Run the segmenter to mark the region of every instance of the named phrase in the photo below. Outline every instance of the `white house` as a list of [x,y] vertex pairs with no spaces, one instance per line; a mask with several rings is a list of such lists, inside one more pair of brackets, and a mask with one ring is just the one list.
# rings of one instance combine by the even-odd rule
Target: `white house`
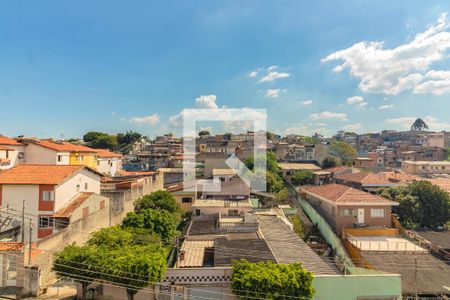
[[0,136],[0,170],[8,169],[16,165],[23,159],[24,155],[24,145],[16,140],[5,136]]
[[[34,228],[32,235],[32,241],[51,235],[54,231],[54,220],[52,216],[58,211],[72,201],[78,198],[82,192],[100,194],[100,180],[101,174],[90,168],[83,166],[39,165],[33,165],[21,164],[0,173],[0,205],[3,211],[13,219],[9,227],[19,227],[21,224],[21,213],[24,205],[27,222],[30,218]],[[26,230],[25,237],[28,240],[28,230]]]
[[105,149],[96,149],[97,151],[97,170],[98,172],[106,174],[110,176],[115,176],[118,171],[122,169],[122,155],[117,153],[112,152]]

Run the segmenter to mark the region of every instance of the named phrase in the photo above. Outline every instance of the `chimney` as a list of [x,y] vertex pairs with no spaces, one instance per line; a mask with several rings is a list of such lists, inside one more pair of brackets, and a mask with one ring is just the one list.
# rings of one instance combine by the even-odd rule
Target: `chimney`
[[181,250],[179,254],[179,259],[180,261],[184,261],[185,257],[185,250]]

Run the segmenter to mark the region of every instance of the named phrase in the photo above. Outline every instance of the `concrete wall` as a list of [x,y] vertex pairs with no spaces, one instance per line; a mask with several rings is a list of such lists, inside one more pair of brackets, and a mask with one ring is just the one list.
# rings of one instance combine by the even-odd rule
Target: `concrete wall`
[[121,159],[117,158],[97,158],[97,171],[101,173],[107,174],[111,176],[114,176],[121,167]]
[[[73,211],[70,217],[70,222],[74,222],[79,220],[83,218],[83,209],[88,208],[89,214],[93,214],[102,209],[103,210],[109,211],[110,207],[109,203],[110,201],[111,200],[107,197],[102,196],[97,194],[93,194],[76,209]],[[104,201],[104,207],[100,209],[101,202]]]

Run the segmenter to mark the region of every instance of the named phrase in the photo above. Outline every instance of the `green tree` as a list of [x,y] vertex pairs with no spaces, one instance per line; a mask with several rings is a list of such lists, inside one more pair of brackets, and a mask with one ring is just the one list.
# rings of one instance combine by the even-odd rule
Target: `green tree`
[[98,255],[95,247],[82,247],[72,244],[73,245],[66,246],[62,252],[56,254],[55,257],[52,268],[58,278],[62,279],[66,278],[70,278],[80,284],[82,288],[82,299],[86,299],[87,286],[94,281],[94,279],[98,277],[95,266],[98,264]]
[[422,131],[426,129],[429,129],[428,125],[420,118],[417,118],[411,126],[411,131]]
[[131,227],[123,228],[119,226],[110,227],[101,229],[93,233],[87,243],[87,245],[91,246],[104,247],[111,249],[121,248],[129,246],[141,245],[156,244],[160,244],[161,241],[159,236],[147,229],[143,228]]
[[[281,169],[278,164],[277,161],[275,153],[271,151],[267,151],[266,154],[266,170],[277,174],[281,174]],[[246,159],[244,163],[250,170],[254,170],[254,166],[259,164],[260,166],[263,161],[263,156],[261,155],[256,157],[256,161],[254,156],[250,156]]]
[[326,156],[322,163],[322,167],[323,169],[330,168],[338,166],[338,162],[335,157],[331,156]]
[[397,214],[402,225],[408,228],[421,227],[425,227],[435,229],[445,224],[450,221],[450,197],[447,192],[434,185],[428,181],[414,181],[406,186],[384,189],[380,191],[380,195],[399,203],[399,206],[394,206],[393,211]]
[[357,157],[357,152],[355,148],[349,144],[345,142],[341,141],[335,141],[330,147],[330,153],[336,157],[340,159],[340,160],[343,165],[347,165],[351,164],[352,160]]
[[291,178],[292,185],[293,184],[298,186],[299,185],[311,184],[312,183],[313,175],[314,175],[312,171],[308,170],[302,170],[294,173],[294,174]]
[[118,248],[113,250],[107,249],[99,249],[103,254],[99,262],[100,266],[108,271],[100,276],[103,280],[115,283],[126,288],[128,299],[133,300],[135,295],[139,289],[147,287],[149,285],[162,280],[166,270],[166,258],[164,249],[158,245],[149,245],[145,246],[129,246],[126,248]]
[[117,145],[117,141],[116,136],[110,135],[106,133],[93,131],[91,131],[86,133],[83,137],[84,142],[88,143],[90,147],[95,148],[101,148],[114,149]]
[[119,145],[130,144],[132,144],[142,138],[142,136],[140,133],[133,131],[129,130],[131,131],[127,131],[125,134],[121,133],[117,134],[117,141]]
[[209,136],[210,134],[211,133],[207,130],[203,130],[198,133],[198,134],[200,137],[205,136]]
[[151,232],[155,233],[160,236],[162,240],[166,242],[171,242],[172,238],[176,236],[177,232],[177,225],[173,215],[169,211],[156,209],[142,209],[138,213],[132,212],[128,213],[122,223],[122,228],[140,228],[147,229]]
[[135,203],[135,211],[138,212],[141,210],[149,208],[156,209],[161,209],[166,210],[170,212],[178,212],[180,209],[178,205],[174,196],[170,192],[162,190],[158,190],[142,197],[138,199]]
[[287,264],[277,264],[273,262],[266,262],[250,263],[246,260],[234,261],[232,275],[231,279],[233,292],[242,299],[252,299],[256,298],[265,299],[276,299],[307,298],[311,298],[316,294],[312,284],[313,280],[313,274],[302,267],[301,263]]

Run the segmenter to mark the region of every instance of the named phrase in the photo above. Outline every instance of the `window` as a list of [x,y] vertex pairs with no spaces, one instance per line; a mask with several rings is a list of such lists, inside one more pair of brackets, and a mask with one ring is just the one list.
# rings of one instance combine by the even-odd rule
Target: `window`
[[45,201],[54,201],[54,191],[43,191],[42,194],[42,200]]
[[62,162],[62,155],[58,155],[57,157],[57,161],[60,162]]
[[231,216],[237,216],[239,215],[239,211],[234,209],[232,210],[228,210],[228,215]]
[[352,209],[346,208],[348,209],[342,209],[341,212],[341,216],[348,217],[353,217],[357,216],[357,211],[356,209]]
[[78,155],[76,158],[77,161],[83,161],[83,156],[82,155]]
[[46,217],[39,217],[39,228],[53,228],[54,220],[54,219],[48,216],[44,216]]
[[88,183],[85,183],[84,185],[84,189],[87,190],[88,190]]
[[80,186],[81,185],[77,184],[76,189],[77,193],[78,192],[80,191]]
[[100,203],[100,209],[106,208],[105,207],[105,200],[101,200]]
[[182,199],[182,203],[192,203],[192,198],[188,197],[183,197]]
[[332,213],[331,211],[332,216],[336,216],[336,207],[333,206],[332,209]]
[[371,209],[371,217],[374,218],[384,218],[384,209]]
[[84,209],[83,207],[82,213],[82,217],[85,218],[89,215],[89,207],[85,207]]

